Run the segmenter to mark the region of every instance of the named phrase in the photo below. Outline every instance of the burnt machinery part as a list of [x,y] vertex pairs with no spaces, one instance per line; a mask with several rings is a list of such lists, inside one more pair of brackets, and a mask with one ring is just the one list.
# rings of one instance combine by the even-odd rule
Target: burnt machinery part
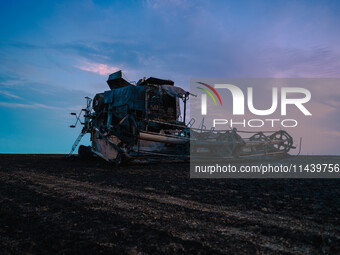
[[176,146],[176,150],[177,154],[182,156],[190,154],[190,143],[189,141],[183,144],[177,144]]
[[[265,142],[270,140],[268,136],[266,136],[263,132],[259,132],[253,135],[249,138],[249,141],[258,141]],[[265,145],[261,146],[252,146],[251,149],[252,152],[260,151],[265,150],[268,148],[268,145]]]
[[263,132],[259,132],[255,134],[248,139],[251,141],[267,141],[269,140],[267,136],[266,135],[265,136]]
[[293,138],[285,131],[281,130],[274,133],[269,137],[271,141],[272,140],[277,140],[282,141],[278,144],[273,144],[274,148],[280,151],[288,152],[291,148],[295,148],[293,145]]
[[232,129],[234,130],[230,130],[223,132],[218,133],[210,132],[200,132],[202,133],[192,131],[191,133],[192,143],[191,141],[190,151],[195,153],[201,150],[208,151],[208,153],[222,157],[238,157],[245,143],[241,136],[238,134],[236,129]]
[[217,155],[230,157],[231,156],[238,157],[243,143],[243,139],[238,135],[236,130],[231,130],[233,131],[226,131],[225,133],[221,133],[217,136],[216,141],[221,143],[221,145],[220,146],[216,146],[214,150]]
[[104,95],[103,93],[100,93],[96,94],[96,95],[93,100],[93,108],[95,112],[101,112],[104,107]]

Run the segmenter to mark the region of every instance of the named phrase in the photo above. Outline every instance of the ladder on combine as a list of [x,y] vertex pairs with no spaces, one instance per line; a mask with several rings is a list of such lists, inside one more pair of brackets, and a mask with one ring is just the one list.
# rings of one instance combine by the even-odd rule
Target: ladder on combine
[[77,147],[83,137],[86,133],[87,130],[85,130],[81,132],[75,141],[73,145],[69,154],[70,155],[72,155],[74,151]]
[[[77,147],[83,137],[87,132],[89,129],[89,124],[92,107],[91,108],[92,99],[88,98],[90,97],[85,97],[86,101],[87,101],[87,105],[86,109],[82,109],[78,115],[75,113],[71,113],[72,116],[73,114],[76,118],[76,121],[74,125],[70,125],[71,128],[75,128],[78,122],[85,126],[84,127],[81,132],[78,136],[73,145],[69,154],[69,156],[73,154],[74,151]],[[85,121],[83,122],[80,121],[80,118],[83,111],[84,113]]]

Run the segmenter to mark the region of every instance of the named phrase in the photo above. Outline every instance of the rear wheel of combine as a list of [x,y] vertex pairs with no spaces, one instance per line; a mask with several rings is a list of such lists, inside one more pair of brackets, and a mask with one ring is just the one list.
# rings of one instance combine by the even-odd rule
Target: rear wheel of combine
[[90,159],[93,155],[91,148],[91,146],[88,146],[80,145],[78,149],[78,156],[82,159]]

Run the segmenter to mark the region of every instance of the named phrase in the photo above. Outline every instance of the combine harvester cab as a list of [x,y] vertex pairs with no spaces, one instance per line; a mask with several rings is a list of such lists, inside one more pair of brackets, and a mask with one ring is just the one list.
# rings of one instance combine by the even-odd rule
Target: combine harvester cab
[[[94,154],[107,161],[119,164],[137,159],[149,160],[170,159],[178,159],[187,160],[190,156],[190,150],[195,155],[200,155],[200,151],[204,155],[228,158],[236,158],[277,154],[286,155],[293,146],[293,138],[284,131],[279,131],[267,136],[262,132],[254,134],[247,138],[241,138],[236,129],[224,131],[207,130],[191,128],[195,120],[191,119],[186,125],[186,108],[190,93],[179,87],[174,86],[174,82],[170,80],[165,80],[152,77],[139,80],[135,85],[122,78],[122,72],[119,71],[110,75],[107,81],[110,90],[95,95],[94,99],[87,98],[87,107],[78,114],[70,113],[77,117],[76,124],[69,127],[75,127],[79,121],[84,126],[72,147],[70,154],[75,150],[83,136],[87,133],[91,133],[91,146],[79,146],[78,153],[80,157],[87,157]],[[184,112],[181,116],[180,104],[182,100]],[[84,122],[79,120],[84,112]]]

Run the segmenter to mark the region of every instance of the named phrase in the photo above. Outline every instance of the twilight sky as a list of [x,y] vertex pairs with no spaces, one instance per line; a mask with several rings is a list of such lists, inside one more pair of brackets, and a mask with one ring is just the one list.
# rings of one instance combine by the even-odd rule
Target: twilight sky
[[[222,77],[253,78],[264,77],[287,78],[317,78],[340,77],[340,3],[336,1],[186,1],[179,0],[158,1],[71,1],[0,1],[0,153],[68,153],[80,130],[67,127],[74,122],[68,112],[81,110],[85,103],[84,96],[92,96],[107,89],[107,75],[121,68],[130,81],[136,81],[140,78],[152,76],[174,80],[177,85],[189,89],[190,77]],[[334,151],[334,144],[340,144],[339,117],[340,86],[327,93],[319,88],[324,100],[319,107],[330,107],[330,114],[322,117],[328,133],[318,133],[314,149],[306,148],[305,153],[314,154],[340,154],[340,150]],[[332,142],[332,146],[317,147],[322,136]],[[312,133],[305,136],[312,137]]]

